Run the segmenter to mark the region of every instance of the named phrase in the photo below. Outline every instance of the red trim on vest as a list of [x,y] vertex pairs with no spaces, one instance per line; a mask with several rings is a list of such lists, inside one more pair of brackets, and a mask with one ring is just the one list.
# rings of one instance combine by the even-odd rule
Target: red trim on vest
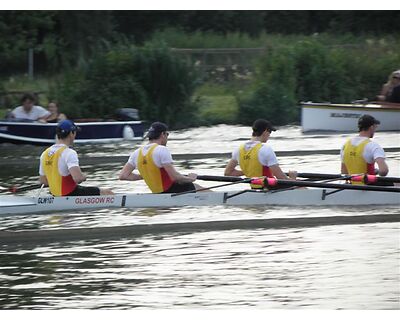
[[263,166],[262,169],[262,175],[266,177],[272,178],[274,177],[272,173],[271,172],[270,168],[267,166]]
[[158,168],[160,169],[161,179],[162,183],[163,191],[166,191],[172,186],[173,182],[166,170],[163,168]]
[[367,163],[367,174],[374,175],[375,175],[375,168],[374,163]]
[[69,176],[62,176],[61,185],[61,196],[65,196],[69,194],[73,191],[74,191],[77,185],[73,179],[71,175],[67,175]]

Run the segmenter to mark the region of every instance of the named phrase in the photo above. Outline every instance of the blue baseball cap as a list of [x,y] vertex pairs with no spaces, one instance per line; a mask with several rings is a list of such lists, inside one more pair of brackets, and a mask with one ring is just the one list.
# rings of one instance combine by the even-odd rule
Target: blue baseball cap
[[70,120],[64,120],[60,122],[59,122],[57,126],[58,131],[62,133],[66,133],[80,131],[80,127],[76,126],[74,122]]

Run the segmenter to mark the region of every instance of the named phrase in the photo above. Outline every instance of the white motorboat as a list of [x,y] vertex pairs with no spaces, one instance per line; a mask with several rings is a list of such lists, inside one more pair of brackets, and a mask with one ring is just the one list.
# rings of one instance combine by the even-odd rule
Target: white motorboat
[[364,114],[368,114],[374,117],[380,121],[379,130],[382,131],[400,131],[400,104],[390,103],[364,103],[343,104],[321,103],[305,102],[300,104],[302,109],[301,123],[303,132],[316,131],[342,131],[357,132],[358,130],[357,123],[360,116]]

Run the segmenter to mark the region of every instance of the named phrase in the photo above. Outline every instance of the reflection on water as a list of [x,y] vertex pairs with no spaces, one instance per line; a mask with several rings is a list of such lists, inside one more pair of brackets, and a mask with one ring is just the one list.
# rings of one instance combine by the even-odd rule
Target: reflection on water
[[161,236],[146,236],[136,240],[78,242],[34,248],[30,250],[0,250],[1,258],[0,296],[2,308],[110,308],[129,309],[138,307],[147,308],[193,307],[218,308],[245,306],[254,306],[266,308],[297,308],[392,309],[399,308],[398,293],[398,261],[392,257],[398,255],[398,244],[392,240],[398,236],[398,225],[367,225],[357,226],[329,227],[305,229],[208,232],[189,234],[173,234]]
[[[250,306],[269,308],[400,309],[399,240],[399,223],[386,224],[344,225],[309,228],[239,230],[185,233],[169,233],[146,235],[134,239],[77,241],[71,242],[9,246],[0,243],[0,308],[50,309],[61,308],[191,308],[224,308]],[[11,217],[0,217],[0,231],[69,229],[83,227],[106,227],[143,224],[249,219],[285,218],[386,213],[400,213],[399,207],[292,208],[288,207],[229,207],[217,206],[156,209],[108,209]],[[221,125],[216,127],[185,130],[172,133],[169,145],[173,153],[229,152],[251,133],[247,127]],[[1,145],[0,157],[14,159],[21,157],[29,159],[33,165],[15,166],[0,166],[0,185],[23,185],[37,182],[37,159],[44,147]],[[302,135],[298,127],[285,127],[275,132],[270,142],[275,150],[338,149],[349,134],[329,135]],[[110,188],[117,192],[149,192],[144,182],[117,181],[117,175],[123,163],[102,165],[85,165],[82,170],[89,175],[86,185],[99,185]],[[301,172],[338,172],[340,165],[339,155],[317,155],[280,157],[279,161],[284,170],[295,169]],[[179,171],[221,176],[227,159],[213,158],[175,161]],[[76,148],[79,154],[91,156],[129,155],[135,146],[129,142],[118,145],[80,146]],[[376,140],[385,147],[400,147],[399,133],[377,133]],[[387,153],[392,175],[400,175],[400,152]],[[200,185],[213,186],[219,183],[200,181]],[[245,185],[236,185],[235,189],[245,188]],[[38,191],[30,191],[26,194],[34,195]]]

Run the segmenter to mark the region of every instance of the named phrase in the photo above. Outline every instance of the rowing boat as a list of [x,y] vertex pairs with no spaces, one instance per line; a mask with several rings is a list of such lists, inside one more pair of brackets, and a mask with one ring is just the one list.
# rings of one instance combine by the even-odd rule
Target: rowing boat
[[241,190],[225,192],[212,192],[208,191],[195,193],[180,194],[118,194],[110,196],[58,197],[46,196],[40,197],[0,195],[0,216],[18,214],[22,214],[70,211],[90,210],[104,208],[148,208],[194,206],[216,206],[220,205],[237,206],[342,206],[385,205],[400,205],[400,193],[387,191],[343,190],[336,190],[332,191],[322,188],[310,188],[308,189],[280,190],[272,191]]

